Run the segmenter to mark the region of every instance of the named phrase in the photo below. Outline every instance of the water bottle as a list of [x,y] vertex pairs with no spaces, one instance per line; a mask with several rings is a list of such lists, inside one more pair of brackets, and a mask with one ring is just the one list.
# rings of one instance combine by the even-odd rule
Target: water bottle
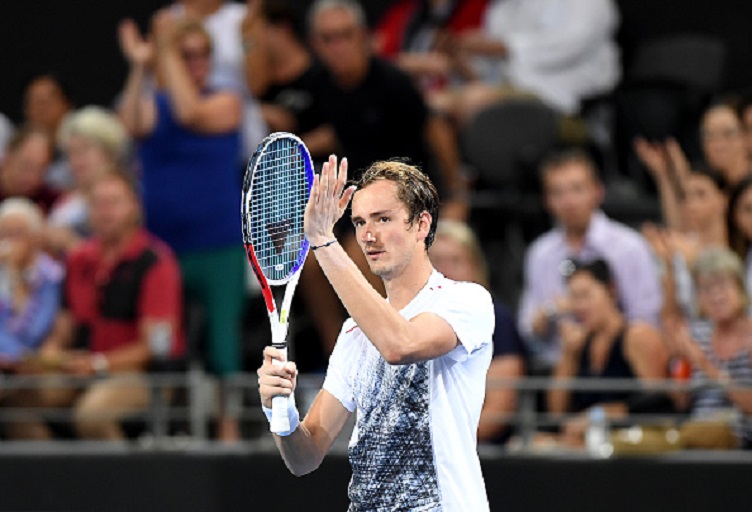
[[591,456],[598,458],[608,458],[613,452],[613,446],[610,440],[610,434],[605,409],[599,406],[595,406],[589,409],[588,415],[589,423],[586,431],[585,438],[586,449]]
[[160,361],[168,360],[171,354],[173,342],[172,329],[171,323],[167,321],[159,321],[154,324],[151,329],[149,339],[149,345],[151,354],[155,361]]

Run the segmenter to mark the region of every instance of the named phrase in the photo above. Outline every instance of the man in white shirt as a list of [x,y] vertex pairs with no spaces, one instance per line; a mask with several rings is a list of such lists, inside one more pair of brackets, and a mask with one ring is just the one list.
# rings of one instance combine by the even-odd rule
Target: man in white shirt
[[438,94],[430,101],[435,107],[453,114],[462,122],[468,121],[486,105],[511,97],[532,95],[558,112],[568,115],[577,114],[583,99],[611,91],[621,77],[620,57],[615,35],[619,25],[619,12],[613,0],[493,0],[485,12],[483,30],[465,32],[457,41],[455,51],[464,57],[464,62],[471,62],[477,79],[457,88],[448,94]]
[[[492,357],[493,305],[489,293],[477,284],[450,281],[432,268],[427,252],[436,231],[438,196],[432,183],[417,168],[398,161],[376,162],[365,172],[356,187],[345,188],[347,163],[344,159],[337,172],[337,159],[332,156],[314,181],[305,219],[305,234],[321,267],[351,316],[344,325],[332,355],[324,385],[302,423],[292,400],[289,412],[291,431],[274,437],[287,467],[298,476],[316,469],[352,413],[357,411],[356,426],[348,447],[353,474],[349,489],[352,510],[408,510],[481,511],[489,509],[476,447],[478,422],[485,394],[485,378]],[[351,198],[356,236],[372,271],[383,279],[387,294],[386,301],[374,290],[333,236],[334,223],[342,216]],[[294,364],[274,365],[272,360],[281,358],[279,351],[267,346],[264,364],[258,371],[261,399],[268,416],[273,395],[292,395],[297,372]]]

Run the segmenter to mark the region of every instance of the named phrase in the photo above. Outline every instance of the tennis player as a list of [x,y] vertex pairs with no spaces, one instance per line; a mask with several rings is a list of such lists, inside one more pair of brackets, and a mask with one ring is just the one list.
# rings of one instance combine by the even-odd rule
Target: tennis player
[[[325,383],[302,422],[291,399],[289,411],[291,431],[274,437],[287,467],[297,476],[316,470],[351,414],[357,411],[356,423],[348,450],[353,473],[349,488],[350,510],[488,511],[487,497],[476,448],[476,434],[485,392],[486,373],[492,357],[493,307],[489,293],[479,285],[451,281],[433,269],[427,253],[437,226],[438,195],[431,181],[415,167],[397,161],[377,162],[366,171],[356,186],[346,187],[347,163],[332,156],[314,181],[305,216],[305,232],[320,265],[351,317],[343,326],[330,360]],[[382,298],[370,285],[333,236],[333,225],[344,213],[351,199],[355,233],[372,271],[383,279],[389,299]],[[263,366],[258,370],[261,400],[268,418],[273,395],[293,395],[297,372],[294,363],[272,364],[280,353],[267,346]]]

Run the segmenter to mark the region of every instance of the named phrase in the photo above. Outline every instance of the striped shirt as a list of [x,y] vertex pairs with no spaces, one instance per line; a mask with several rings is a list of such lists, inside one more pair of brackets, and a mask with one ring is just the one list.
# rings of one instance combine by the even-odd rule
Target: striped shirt
[[[733,427],[740,439],[748,442],[752,441],[752,418],[744,416],[737,406],[728,398],[724,389],[717,386],[710,386],[708,377],[702,370],[695,366],[692,372],[692,385],[697,386],[692,398],[692,417],[696,419],[709,419],[721,417],[730,413]],[[731,357],[726,359],[719,359],[712,347],[713,326],[708,321],[695,321],[692,326],[692,336],[699,344],[705,355],[712,365],[728,374],[733,382],[752,383],[752,340],[743,348]]]

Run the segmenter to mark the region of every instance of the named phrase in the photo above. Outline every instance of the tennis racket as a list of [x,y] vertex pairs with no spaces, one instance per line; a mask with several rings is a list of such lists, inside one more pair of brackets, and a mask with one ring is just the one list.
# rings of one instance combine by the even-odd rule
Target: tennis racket
[[[249,262],[258,281],[268,310],[273,346],[283,352],[283,360],[287,359],[287,337],[290,305],[310,246],[304,235],[304,215],[313,180],[313,167],[309,153],[303,142],[292,133],[278,132],[270,135],[263,140],[250,160],[244,178],[241,211],[244,243]],[[289,431],[288,409],[288,396],[277,396],[272,399],[272,419],[270,431],[277,433]],[[278,314],[275,300],[271,287],[286,285],[282,304]],[[274,363],[282,365],[282,360]]]

